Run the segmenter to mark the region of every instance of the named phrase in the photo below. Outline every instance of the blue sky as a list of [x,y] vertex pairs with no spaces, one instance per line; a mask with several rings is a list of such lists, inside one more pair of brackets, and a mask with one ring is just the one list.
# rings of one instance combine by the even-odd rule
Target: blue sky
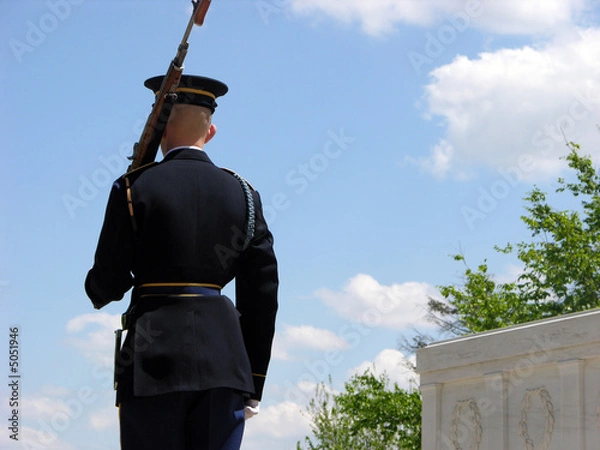
[[[316,384],[331,376],[337,390],[354,373],[373,366],[404,386],[419,377],[404,371],[396,340],[414,328],[429,329],[423,317],[427,297],[439,297],[437,286],[459,282],[462,269],[449,255],[462,251],[473,266],[487,259],[497,279],[508,279],[520,270],[516,260],[496,254],[492,247],[529,238],[518,216],[524,213],[522,197],[535,185],[550,191],[564,170],[564,136],[581,144],[585,152],[598,158],[600,28],[598,7],[590,0],[507,1],[479,0],[214,0],[203,27],[193,29],[184,72],[220,78],[231,87],[216,112],[217,136],[205,149],[216,164],[237,170],[261,192],[280,263],[280,313],[272,363],[260,415],[248,423],[244,450],[290,449],[310,431],[303,412]],[[0,448],[111,450],[117,448],[118,430],[110,377],[113,333],[126,301],[94,312],[83,291],[83,281],[92,261],[110,185],[128,166],[126,160],[149,112],[152,98],[142,81],[165,72],[184,31],[190,9],[190,2],[138,0],[0,0],[0,121],[3,135],[0,210],[0,316],[7,350],[10,327],[18,327],[20,356],[19,443],[10,440],[6,426],[0,432]],[[3,371],[0,410],[9,419],[8,363]]]

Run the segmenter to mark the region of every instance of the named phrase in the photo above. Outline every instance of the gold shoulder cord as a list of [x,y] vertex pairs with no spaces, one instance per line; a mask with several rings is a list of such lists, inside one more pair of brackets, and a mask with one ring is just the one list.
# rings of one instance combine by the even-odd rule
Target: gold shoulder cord
[[126,193],[128,208],[131,219],[133,229],[134,233],[137,233],[137,226],[134,213],[132,197],[131,190],[130,181],[128,177],[125,177]]

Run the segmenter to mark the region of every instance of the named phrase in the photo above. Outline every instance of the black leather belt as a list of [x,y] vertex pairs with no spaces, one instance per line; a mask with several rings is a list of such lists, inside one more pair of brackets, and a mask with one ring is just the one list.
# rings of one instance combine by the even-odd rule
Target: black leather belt
[[[189,298],[220,295],[221,291],[221,286],[215,284],[203,283],[148,283],[135,287],[137,299],[149,299],[153,297],[166,297],[173,296],[185,298]],[[132,303],[129,308],[121,317],[122,330],[117,330],[119,333],[118,339],[120,347],[120,331],[129,329],[136,320],[136,313],[143,303]]]
[[209,296],[220,295],[221,291],[221,287],[215,284],[199,283],[150,283],[146,284],[143,284],[137,287],[138,298],[142,298],[162,296],[177,296],[186,297]]

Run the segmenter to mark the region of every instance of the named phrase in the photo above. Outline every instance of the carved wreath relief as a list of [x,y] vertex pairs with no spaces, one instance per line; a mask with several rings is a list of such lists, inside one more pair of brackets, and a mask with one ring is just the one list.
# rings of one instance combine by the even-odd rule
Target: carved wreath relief
[[600,430],[600,393],[598,396],[598,400],[596,410],[596,419],[597,429]]
[[[519,423],[519,434],[523,440],[525,450],[548,450],[553,436],[555,423],[554,410],[551,397],[548,391],[543,387],[528,390],[521,401],[521,417]],[[529,423],[532,418],[543,421],[543,428],[534,439],[530,434]]]
[[482,436],[481,414],[477,404],[473,399],[457,401],[452,416],[452,421],[450,431],[450,438],[455,450],[479,450]]

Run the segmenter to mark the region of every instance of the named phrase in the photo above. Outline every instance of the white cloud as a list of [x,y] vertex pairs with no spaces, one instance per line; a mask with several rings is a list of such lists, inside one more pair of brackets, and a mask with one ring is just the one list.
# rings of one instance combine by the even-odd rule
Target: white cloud
[[343,350],[349,347],[348,342],[330,330],[322,329],[307,325],[294,326],[290,325],[283,325],[283,330],[277,334],[274,343],[272,359],[285,360],[293,359],[289,353],[291,349],[305,348],[322,351],[339,350]]
[[275,360],[287,361],[292,359],[289,354],[288,349],[284,342],[279,338],[279,334],[280,333],[276,332],[272,346],[271,357],[274,361]]
[[95,411],[90,415],[89,420],[90,427],[94,430],[100,431],[110,429],[118,428],[118,412],[117,408],[113,406],[109,406]]
[[305,413],[305,406],[290,401],[286,401],[271,406],[265,407],[262,406],[258,415],[247,422],[244,439],[244,448],[250,450],[262,450],[266,448],[295,448],[295,443],[310,434],[310,422]]
[[289,343],[324,351],[336,349],[344,349],[348,347],[348,343],[343,339],[334,333],[328,330],[316,328],[308,325],[303,325],[301,326],[286,326],[284,332],[286,338]]
[[[443,139],[436,145],[435,145],[430,155],[427,157],[416,159],[412,157],[405,157],[405,163],[417,166],[424,172],[431,174],[435,178],[440,180],[445,179],[452,167],[452,163],[454,156],[454,148],[450,143]],[[461,176],[455,175],[456,176],[463,179],[468,178],[467,174],[462,174]]]
[[297,404],[304,410],[314,396],[317,389],[325,388],[331,392],[333,392],[328,382],[329,372],[319,373],[313,373],[305,366],[304,370],[295,371],[281,384],[272,383],[267,385],[267,390],[264,397],[272,399],[279,399],[286,402]]
[[87,358],[96,364],[105,367],[112,367],[114,355],[114,330],[120,327],[120,314],[112,315],[104,313],[92,313],[78,316],[70,320],[67,324],[66,329],[72,336],[67,341],[76,348]]
[[[451,63],[431,71],[432,82],[426,87],[425,99],[428,106],[427,117],[441,117],[446,127],[446,134],[430,157],[430,171],[436,175],[450,171],[462,173],[473,163],[511,170],[511,175],[519,179],[531,179],[555,175],[565,164],[558,158],[566,153],[564,138],[582,144],[586,152],[593,153],[597,139],[596,124],[600,123],[600,89],[596,86],[600,75],[600,29],[589,29],[567,34],[540,48],[527,47],[501,50],[491,53],[483,53],[475,60],[460,55]],[[440,160],[440,148],[450,148],[454,151],[441,153],[452,157]]]
[[59,397],[68,397],[67,393],[62,390],[62,392],[58,395],[35,395],[28,398],[27,402],[28,412],[31,416],[47,421],[51,420],[53,416],[68,413],[68,408],[64,402]]
[[10,436],[9,430],[4,430],[0,435],[0,448],[4,449],[23,448],[33,450],[76,450],[75,447],[62,440],[57,436],[46,430],[35,429],[27,426],[21,426],[19,432],[18,437],[18,441],[11,439]]
[[297,14],[316,16],[323,14],[344,23],[359,22],[364,32],[371,35],[380,35],[393,31],[397,23],[410,23],[425,24],[430,23],[433,19],[432,15],[439,4],[439,0],[428,2],[428,6],[423,7],[423,2],[413,0],[400,2],[396,0],[371,0],[367,2],[360,0],[346,0],[342,2],[335,0],[291,0],[292,10]]
[[[67,434],[75,434],[85,423],[86,419],[90,414],[93,418],[95,413],[94,409],[102,402],[102,392],[87,386],[83,386],[77,389],[70,389],[60,386],[47,385],[34,392],[27,395],[25,404],[26,414],[21,415],[22,424],[19,440],[24,447],[32,449],[57,450],[70,450],[75,448],[63,441]],[[0,438],[0,448],[4,448],[3,442]]]
[[99,313],[89,313],[78,316],[68,321],[66,328],[67,331],[71,333],[75,333],[83,331],[89,324],[96,324],[106,328],[113,328],[119,325],[120,321],[120,315],[113,315],[97,312]]
[[381,327],[398,330],[413,325],[426,325],[425,317],[425,307],[429,298],[437,294],[436,290],[426,283],[410,282],[388,286],[382,285],[369,275],[359,274],[348,281],[342,292],[335,292],[324,288],[317,291],[315,295],[344,318],[360,322],[368,326]]
[[501,2],[494,0],[364,0],[288,0],[294,13],[314,17],[325,16],[346,24],[358,23],[366,34],[378,36],[393,32],[399,24],[430,26],[446,23],[450,26],[458,20],[467,26],[472,26],[491,32],[509,34],[529,34],[548,33],[564,27],[582,17],[585,7],[589,2],[585,0],[559,0],[533,1],[511,0]]
[[383,349],[376,357],[373,361],[366,361],[355,367],[350,369],[348,373],[349,377],[359,374],[363,374],[368,370],[372,373],[377,376],[384,374],[387,375],[391,383],[397,383],[399,387],[406,389],[415,388],[418,384],[419,379],[418,374],[413,371],[410,366],[415,364],[415,357],[407,359],[402,353],[394,349]]
[[481,0],[481,9],[482,13],[476,20],[476,26],[487,31],[503,34],[526,34],[551,33],[580,19],[587,2],[583,0],[557,0],[535,1],[512,0],[499,2],[495,0]]

